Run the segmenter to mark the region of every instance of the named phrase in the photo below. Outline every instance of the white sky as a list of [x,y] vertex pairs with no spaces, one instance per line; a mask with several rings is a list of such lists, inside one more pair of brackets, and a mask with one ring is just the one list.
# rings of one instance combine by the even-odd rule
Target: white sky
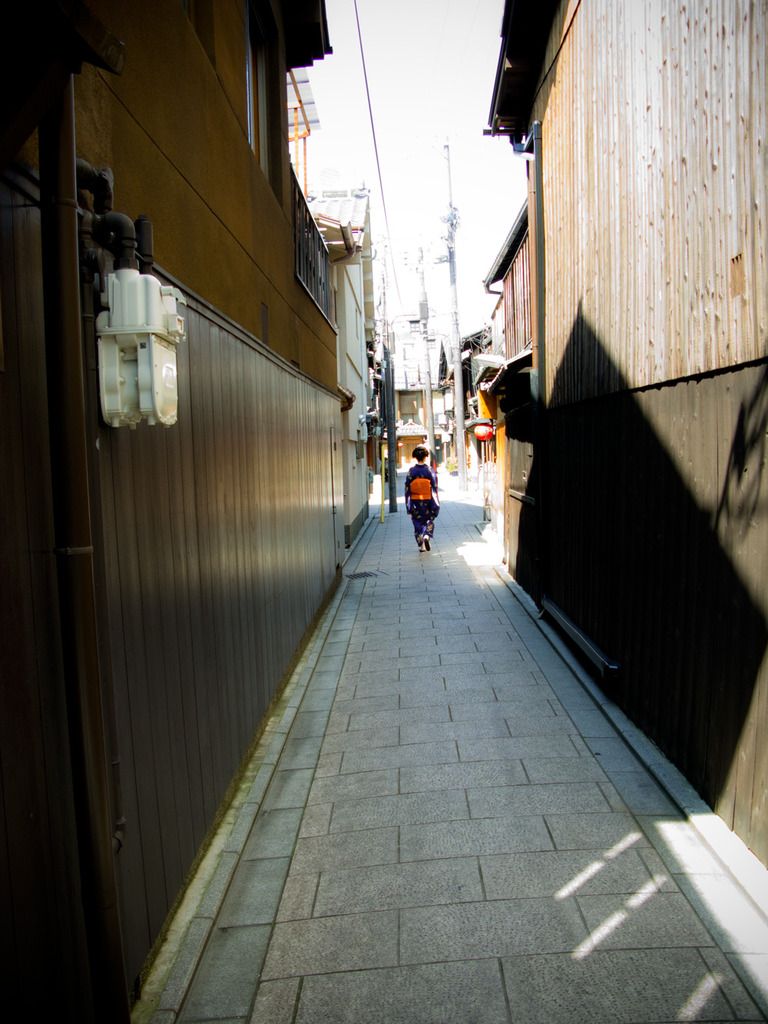
[[[448,179],[445,146],[449,142],[453,199],[460,218],[456,247],[460,334],[467,335],[489,322],[496,300],[486,294],[482,283],[509,231],[526,195],[524,163],[506,139],[485,137],[499,52],[504,0],[357,0],[392,248],[402,305],[390,273],[387,317],[418,311],[418,249],[423,248],[430,315],[430,333],[450,333],[450,298],[448,264],[434,261],[446,254],[444,217],[448,210]],[[386,236],[353,0],[326,0],[330,41],[334,53],[315,63],[308,72],[321,126],[308,139],[307,159],[310,188],[370,187],[373,245],[379,255],[383,254]],[[374,264],[374,283],[378,294],[382,280],[381,259]]]

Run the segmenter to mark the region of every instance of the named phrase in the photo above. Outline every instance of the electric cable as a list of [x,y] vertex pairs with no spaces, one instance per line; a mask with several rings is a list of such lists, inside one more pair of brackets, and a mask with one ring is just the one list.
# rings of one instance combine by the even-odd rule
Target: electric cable
[[[375,127],[370,94],[365,57],[357,0],[353,0],[366,93],[376,163],[384,217],[386,233],[391,253],[392,247],[391,236],[385,195],[379,158]],[[392,260],[392,271],[399,302],[402,306],[402,299],[400,293],[395,264]]]

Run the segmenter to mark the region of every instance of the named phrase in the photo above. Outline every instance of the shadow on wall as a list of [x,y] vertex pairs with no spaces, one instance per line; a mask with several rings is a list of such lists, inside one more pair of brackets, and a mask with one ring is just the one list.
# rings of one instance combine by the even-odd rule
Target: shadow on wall
[[[657,743],[711,805],[765,863],[768,859],[768,809],[760,801],[768,764],[768,723],[757,716],[758,702],[768,697],[766,671],[762,666],[768,641],[765,608],[758,605],[768,570],[768,526],[758,513],[767,506],[765,467],[768,414],[768,366],[753,366],[632,392],[581,312],[575,321],[555,383],[546,425],[547,461],[532,472],[543,484],[543,545],[546,557],[543,591],[622,669],[609,695]],[[593,397],[616,382],[618,392]],[[524,544],[526,524],[520,523],[519,544]]]

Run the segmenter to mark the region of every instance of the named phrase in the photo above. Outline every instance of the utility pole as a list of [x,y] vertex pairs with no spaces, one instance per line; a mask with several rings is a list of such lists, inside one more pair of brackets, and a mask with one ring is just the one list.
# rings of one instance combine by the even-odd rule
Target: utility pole
[[447,163],[449,210],[445,220],[448,230],[447,239],[452,309],[451,358],[454,368],[454,387],[455,447],[458,466],[458,482],[461,490],[467,489],[465,429],[465,400],[461,354],[461,342],[459,330],[458,306],[456,276],[455,237],[458,224],[458,212],[453,205],[449,143],[444,146]]
[[423,250],[419,248],[419,265],[420,291],[419,316],[426,363],[426,379],[424,393],[424,399],[428,444],[430,451],[430,463],[435,454],[434,415],[431,368],[428,334],[428,321],[429,317],[427,296],[425,285],[423,258]]
[[[387,438],[387,463],[386,474],[389,486],[389,509],[391,513],[397,511],[397,493],[396,462],[397,443],[396,430],[394,377],[393,361],[390,346],[390,333],[386,301],[387,289],[386,258],[385,258],[382,299],[383,303],[383,376],[385,419]],[[382,488],[383,486],[384,467],[382,465]]]

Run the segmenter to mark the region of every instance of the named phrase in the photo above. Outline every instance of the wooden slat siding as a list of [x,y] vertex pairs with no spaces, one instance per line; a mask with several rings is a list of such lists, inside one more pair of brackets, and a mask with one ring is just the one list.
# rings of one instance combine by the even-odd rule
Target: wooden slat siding
[[249,337],[192,299],[187,314],[188,340],[178,349],[181,386],[179,423],[169,430],[142,425],[135,431],[104,431],[111,472],[103,474],[104,504],[114,521],[105,558],[113,611],[110,622],[121,751],[131,750],[124,759],[129,838],[119,858],[129,976],[135,975],[160,928],[220,802],[294,652],[335,577],[335,552],[331,533],[329,429],[339,415],[337,398],[307,381]]
[[[733,474],[733,506],[715,530],[716,514],[740,417],[749,410],[764,434],[767,376],[763,366],[562,407],[550,411],[551,443],[559,452],[549,471],[552,518],[550,522],[551,595],[622,667],[622,679],[613,696],[630,716],[668,753],[712,806],[762,859],[768,858],[764,784],[768,674],[764,661],[767,640],[768,598],[765,593],[767,532],[764,513],[750,514],[751,506],[763,510],[768,502],[768,481],[760,469],[763,437],[754,437],[747,474]],[[749,504],[743,491],[754,469],[756,492]]]
[[[176,426],[113,430],[99,423],[92,357],[85,362],[88,411],[92,425],[97,609],[106,698],[113,691],[126,835],[117,863],[127,975],[133,980],[163,923],[238,766],[301,639],[336,578],[337,555],[332,531],[329,435],[340,418],[338,398],[310,381],[233,324],[190,295],[187,342],[179,346],[180,413]],[[0,187],[0,290],[2,294],[4,365],[0,375],[0,464],[4,481],[1,543],[3,643],[0,647],[0,683],[6,715],[0,718],[0,870],[5,878],[3,910],[5,961],[27,989],[44,961],[56,992],[91,1019],[81,993],[88,991],[58,618],[48,438],[38,199],[4,180]]]
[[500,311],[504,321],[505,347],[505,357],[509,359],[523,351],[531,339],[530,312],[530,280],[528,246],[527,234],[511,267],[504,279],[503,286],[503,304]]
[[[497,425],[497,459],[503,471],[498,474],[502,497],[498,505],[504,508],[504,542],[505,558],[512,576],[524,586],[534,587],[536,553],[535,534],[531,533],[533,514],[531,507],[524,507],[519,495],[532,494],[529,476],[531,466],[530,443],[507,434],[502,425]],[[521,353],[531,341],[531,312],[529,242],[527,233],[503,281],[501,304],[494,315],[504,323],[504,355],[509,359]],[[528,543],[520,543],[521,532],[525,533]]]
[[[211,567],[213,561],[211,527],[214,504],[210,499],[209,478],[215,475],[215,453],[212,446],[213,437],[205,428],[210,419],[210,378],[213,373],[211,335],[212,324],[201,318],[196,325],[194,345],[190,339],[180,347],[180,377],[185,367],[188,372],[189,402],[186,413],[180,411],[181,421],[188,423],[187,454],[188,469],[185,473],[185,493],[190,504],[185,510],[187,521],[194,537],[194,545],[188,545],[190,569],[197,587],[190,595],[196,628],[194,652],[199,740],[203,757],[203,802],[207,821],[218,804],[222,784],[227,784],[219,771],[222,743],[222,716],[219,709],[219,689],[209,684],[216,674],[216,647],[213,632],[214,598]],[[192,510],[196,516],[191,520]]]
[[0,288],[3,322],[3,362],[0,371],[0,524],[0,618],[3,627],[0,648],[0,836],[0,936],[6,997],[12,1004],[39,990],[42,963],[48,984],[62,1006],[77,1006],[83,1020],[92,1020],[85,948],[60,637],[57,630],[58,602],[51,496],[38,200],[35,190],[19,191],[0,181]]
[[191,465],[192,439],[189,411],[191,407],[189,398],[188,351],[186,347],[178,354],[180,413],[177,429],[164,431],[168,464],[177,467],[177,471],[168,475],[169,499],[171,519],[170,545],[173,557],[173,569],[179,678],[185,735],[198,734],[198,742],[186,746],[187,769],[193,786],[198,786],[203,798],[188,805],[189,837],[194,852],[199,845],[199,837],[205,834],[207,804],[204,781],[205,767],[211,758],[207,722],[200,722],[198,706],[198,690],[196,646],[196,632],[203,627],[199,619],[199,604],[190,597],[199,592],[199,576],[198,559],[190,556],[195,544],[197,526],[193,495],[190,485],[193,472]]
[[[628,386],[644,386],[759,359],[764,353],[768,314],[768,298],[761,282],[768,253],[764,209],[768,172],[760,155],[766,139],[766,41],[768,18],[764,5],[723,0],[695,9],[662,0],[640,6],[628,0],[582,0],[535,106],[533,116],[544,120],[545,222],[562,251],[571,253],[569,274],[547,247],[548,389],[552,388],[574,310],[578,303],[605,343],[606,357],[568,382],[560,378],[556,403],[618,389],[617,367]],[[732,261],[738,257],[745,277],[744,295],[731,296]],[[561,25],[554,26],[546,61],[554,61]]]

